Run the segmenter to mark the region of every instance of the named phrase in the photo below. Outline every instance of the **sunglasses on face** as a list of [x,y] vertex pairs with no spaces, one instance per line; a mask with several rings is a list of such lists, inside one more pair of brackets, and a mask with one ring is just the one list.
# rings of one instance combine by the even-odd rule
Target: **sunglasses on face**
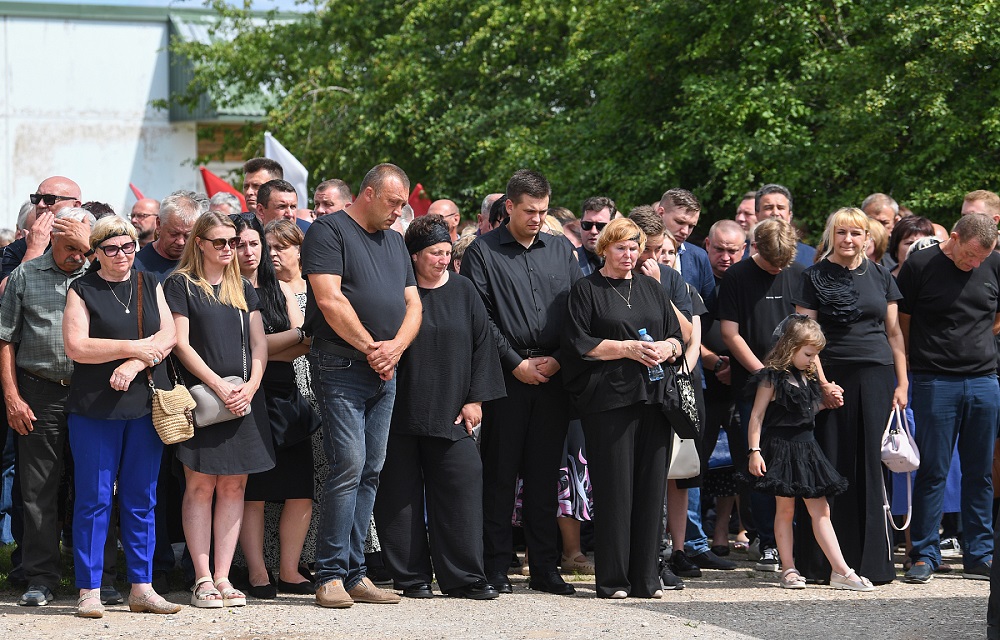
[[36,205],[43,201],[46,206],[53,206],[57,201],[70,200],[76,200],[76,197],[68,196],[63,196],[52,194],[46,194],[34,193],[29,195],[30,204]]
[[227,239],[223,238],[214,239],[200,238],[210,243],[216,250],[221,251],[228,245],[230,249],[235,249],[239,242],[239,238],[235,236]]
[[105,245],[97,247],[102,250],[107,257],[114,257],[121,251],[124,255],[129,255],[134,253],[136,249],[136,244],[134,241],[119,245]]
[[589,231],[596,227],[599,232],[603,230],[607,226],[608,222],[582,221],[581,221],[580,225],[583,230]]

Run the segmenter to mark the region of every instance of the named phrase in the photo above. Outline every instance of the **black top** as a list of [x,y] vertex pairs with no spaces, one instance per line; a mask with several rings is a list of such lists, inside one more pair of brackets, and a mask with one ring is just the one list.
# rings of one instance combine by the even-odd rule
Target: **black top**
[[567,301],[571,287],[581,276],[578,260],[570,245],[547,233],[539,233],[528,249],[516,241],[505,224],[475,240],[467,249],[462,261],[461,274],[470,278],[487,308],[503,371],[511,372],[524,360],[517,350],[538,349],[549,352],[560,362],[560,338],[567,319]]
[[783,371],[766,367],[752,377],[748,389],[748,395],[755,394],[757,385],[766,382],[774,388],[774,398],[768,405],[762,422],[764,430],[772,428],[802,427],[812,429],[814,425],[814,419],[822,400],[822,393],[817,380],[806,378],[799,370]]
[[[91,418],[110,420],[128,420],[141,417],[151,412],[151,392],[145,370],[138,373],[124,393],[110,387],[110,380],[115,369],[124,363],[124,358],[109,362],[97,364],[75,363],[66,410]],[[89,314],[89,337],[118,340],[138,340],[138,317],[137,272],[133,269],[128,280],[114,283],[106,281],[95,271],[78,278],[69,287],[82,298]],[[143,337],[149,337],[160,330],[160,318],[156,294],[158,280],[146,276],[143,280]],[[172,388],[163,363],[153,368],[154,384],[161,389]],[[121,303],[126,303],[129,310],[127,314]]]
[[692,292],[696,290],[688,285],[681,274],[675,270],[663,264],[659,264],[660,272],[660,282],[670,299],[682,314],[690,321],[694,313]]
[[707,312],[702,317],[702,343],[705,347],[718,355],[729,355],[729,350],[722,339],[721,332],[721,324],[718,320],[718,297],[719,289],[722,278],[716,277],[715,296],[715,300],[713,304],[706,304]]
[[176,267],[180,260],[171,260],[163,257],[156,251],[151,242],[138,251],[135,256],[134,265],[134,269],[155,275],[159,282],[163,283]]
[[393,434],[438,437],[455,441],[468,436],[464,423],[454,424],[464,404],[492,400],[506,396],[505,386],[485,308],[471,282],[457,274],[450,274],[447,282],[440,287],[432,289],[418,288],[423,307],[420,331],[398,364],[396,398],[390,429]]
[[[606,361],[593,360],[584,355],[606,339],[615,340],[638,339],[640,329],[645,328],[649,336],[658,341],[673,338],[681,341],[680,327],[663,287],[653,279],[641,274],[633,274],[629,294],[629,280],[606,279],[599,271],[575,283],[569,298],[569,316],[562,342],[564,386],[570,393],[580,413],[586,415],[639,403],[658,404],[664,400],[665,379],[655,382],[649,380],[648,369],[644,364],[628,358]],[[622,295],[628,298],[632,308],[627,307]]]
[[[303,277],[313,274],[331,274],[342,276],[341,290],[349,301],[364,327],[375,341],[392,339],[399,330],[406,313],[404,289],[415,284],[411,261],[401,235],[395,231],[368,233],[344,211],[321,216],[311,227],[302,246],[301,257]],[[312,287],[309,282],[304,328],[307,334],[349,348],[355,348],[334,332],[327,322],[316,302]]]
[[825,259],[804,270],[801,289],[793,301],[804,308],[817,311],[817,319],[827,339],[827,344],[821,355],[822,362],[889,365],[894,362],[885,329],[887,303],[899,300],[902,296],[889,271],[883,267],[866,259],[858,269],[850,270]]
[[910,315],[908,355],[911,371],[919,373],[935,373],[965,376],[987,375],[995,371],[997,366],[996,349],[992,328],[998,310],[998,292],[1000,288],[1000,257],[993,251],[980,266],[969,271],[962,271],[937,245],[911,254],[901,268],[897,282],[903,297],[899,304],[900,312]]
[[20,265],[27,251],[27,242],[25,238],[18,238],[4,247],[0,259],[0,280],[7,278],[16,267]]
[[581,246],[574,249],[578,257],[581,271],[584,276],[589,275],[603,266],[604,262],[603,258],[589,251],[585,247]]
[[[801,265],[794,262],[776,275],[769,274],[751,258],[735,264],[725,272],[719,291],[719,319],[736,322],[739,326],[739,335],[744,339],[751,350],[762,361],[775,343],[772,334],[781,321],[794,311],[794,300],[798,295],[803,269]],[[749,374],[735,358],[731,358],[733,389],[742,389]]]

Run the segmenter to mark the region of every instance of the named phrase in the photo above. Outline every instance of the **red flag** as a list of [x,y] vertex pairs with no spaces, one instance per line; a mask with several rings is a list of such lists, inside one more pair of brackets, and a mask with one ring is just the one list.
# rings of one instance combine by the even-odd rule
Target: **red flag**
[[228,183],[211,172],[203,166],[199,168],[205,185],[207,195],[211,197],[219,192],[227,192],[233,194],[239,199],[242,211],[247,211],[246,203],[243,194],[241,193]]
[[422,185],[418,182],[409,197],[408,202],[413,209],[415,218],[426,215],[429,208],[432,202],[426,191]]
[[131,181],[129,185],[131,190],[135,196],[137,200],[141,200],[145,198],[144,197],[140,190],[139,190]]

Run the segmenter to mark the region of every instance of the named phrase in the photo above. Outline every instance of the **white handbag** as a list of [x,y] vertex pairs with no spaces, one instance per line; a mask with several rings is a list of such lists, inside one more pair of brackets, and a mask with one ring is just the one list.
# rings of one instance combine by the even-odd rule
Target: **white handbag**
[[[913,479],[911,473],[919,468],[920,456],[914,439],[902,415],[902,410],[897,406],[892,410],[882,439],[881,452],[881,461],[891,471],[905,474],[907,493],[907,513],[903,526],[897,526],[893,518],[885,484],[884,475],[882,487],[884,516],[889,526],[898,531],[903,531],[909,526],[912,514],[912,489]],[[892,559],[892,542],[887,526],[886,531],[890,562]]]
[[673,439],[670,462],[668,469],[667,478],[675,480],[693,478],[699,475],[701,471],[700,457],[694,439],[682,439],[675,433]]

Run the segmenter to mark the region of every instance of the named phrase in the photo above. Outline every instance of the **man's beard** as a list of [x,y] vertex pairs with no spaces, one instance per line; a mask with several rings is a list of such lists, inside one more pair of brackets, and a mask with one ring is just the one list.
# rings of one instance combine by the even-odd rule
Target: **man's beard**
[[145,230],[141,231],[138,235],[138,240],[140,244],[146,244],[154,240],[155,228],[153,229]]

